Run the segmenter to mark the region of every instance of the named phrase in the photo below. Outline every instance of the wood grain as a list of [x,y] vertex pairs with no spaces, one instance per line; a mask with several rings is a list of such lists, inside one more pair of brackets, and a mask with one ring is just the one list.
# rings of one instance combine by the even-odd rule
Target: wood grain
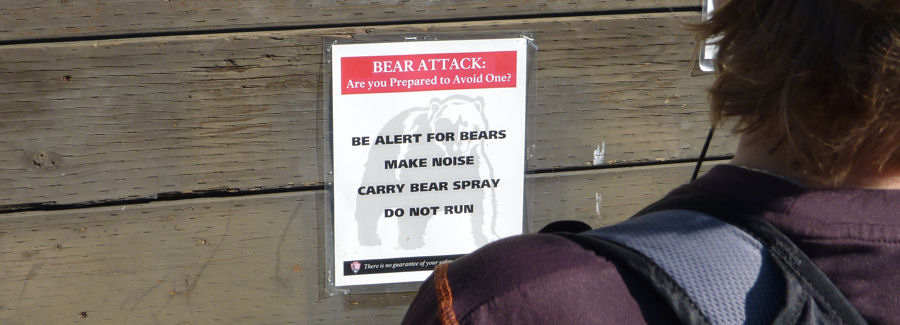
[[[682,21],[698,18],[692,13],[577,17],[504,21],[284,31],[1,46],[0,56],[0,207],[45,202],[60,204],[152,197],[159,194],[222,189],[243,190],[285,188],[320,182],[322,75],[322,35],[377,34],[424,32],[471,32],[489,30],[534,30],[537,36],[537,105],[530,115],[536,134],[532,169],[590,165],[595,148],[605,144],[605,163],[612,164],[692,158],[698,155],[706,135],[707,113],[705,88],[711,76],[689,77],[693,38],[679,28]],[[729,154],[734,139],[726,135],[711,150],[711,154]]]
[[[118,324],[195,324],[218,323],[241,324],[292,323],[341,324],[398,323],[412,297],[411,293],[354,295],[325,297],[319,279],[322,269],[316,211],[323,192],[313,191],[224,198],[188,200],[49,212],[25,212],[0,215],[0,324],[59,324],[79,321],[81,313],[86,313],[85,321]],[[583,220],[595,226],[622,220],[686,180],[690,175],[692,164],[674,164],[663,166],[610,169],[534,176],[533,228],[537,229],[553,220],[570,219]]]
[[0,7],[0,40],[14,40],[144,33],[214,31],[226,29],[278,28],[288,26],[295,28],[318,26],[375,23],[390,23],[397,24],[413,21],[438,20],[467,20],[491,17],[507,17],[588,13],[602,11],[697,6],[697,0],[635,0],[623,1],[603,0],[581,1],[559,0],[539,1],[473,0],[433,1],[390,0],[384,1],[360,0],[279,0],[257,1],[235,0],[141,0],[119,1],[41,0],[5,0]]

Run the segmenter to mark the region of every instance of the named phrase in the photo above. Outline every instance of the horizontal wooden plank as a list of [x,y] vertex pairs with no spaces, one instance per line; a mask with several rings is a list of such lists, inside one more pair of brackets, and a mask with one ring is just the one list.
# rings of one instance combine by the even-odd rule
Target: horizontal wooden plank
[[[594,227],[606,226],[623,221],[649,204],[661,198],[675,187],[688,183],[695,167],[695,163],[682,163],[678,164],[659,165],[543,174],[533,175],[533,198],[529,199],[532,205],[533,217],[532,223],[534,231],[555,220],[565,219],[583,221]],[[714,166],[724,161],[712,161],[704,163],[701,169],[701,175]]]
[[428,20],[468,20],[489,17],[502,17],[588,13],[602,11],[697,6],[697,0],[640,0],[618,1],[608,0],[578,1],[560,0],[538,1],[463,0],[447,1],[426,1],[390,0],[386,1],[356,0],[329,1],[317,0],[300,1],[294,0],[247,1],[241,0],[161,0],[100,1],[38,0],[6,0],[0,6],[0,40],[13,40],[143,33],[153,33],[281,27],[285,26],[300,27],[369,23],[398,23]]
[[[322,191],[189,200],[53,212],[28,212],[0,215],[0,324],[57,324],[73,322],[86,314],[87,321],[120,324],[150,323],[171,324],[242,323],[319,323],[323,324],[398,323],[412,297],[409,293],[322,297],[319,276],[322,269],[316,211]],[[534,176],[533,228],[537,229],[553,220],[564,219],[583,220],[595,226],[622,220],[689,178],[693,166],[689,163],[661,166],[610,169]]]
[[[322,35],[413,32],[466,32],[490,30],[533,30],[537,32],[537,105],[530,115],[536,134],[532,169],[590,165],[596,148],[604,146],[606,164],[691,158],[698,156],[707,132],[706,88],[712,77],[690,77],[690,64],[694,39],[680,28],[681,21],[697,19],[693,13],[676,13],[503,21],[309,30],[0,46],[0,185],[0,207],[48,201],[60,204],[154,196],[160,193],[229,189],[282,188],[320,182],[322,83]],[[726,135],[710,149],[712,155],[729,153],[734,140]]]

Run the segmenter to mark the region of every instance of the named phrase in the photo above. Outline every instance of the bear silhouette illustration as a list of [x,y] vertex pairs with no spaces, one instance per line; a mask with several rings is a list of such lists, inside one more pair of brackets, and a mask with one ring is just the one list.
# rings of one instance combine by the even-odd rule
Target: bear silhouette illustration
[[[490,130],[484,112],[484,98],[453,95],[443,99],[434,98],[424,107],[414,107],[403,111],[392,118],[380,129],[379,135],[412,134],[422,134],[419,143],[405,143],[371,146],[360,186],[379,184],[406,184],[402,193],[409,199],[400,204],[412,204],[406,207],[435,206],[442,207],[436,213],[414,216],[408,214],[397,218],[399,246],[407,251],[425,246],[424,235],[429,221],[437,215],[443,215],[443,205],[471,204],[475,210],[470,214],[472,238],[475,244],[479,246],[499,237],[496,232],[496,201],[494,188],[477,189],[410,192],[410,183],[448,182],[448,187],[452,189],[452,180],[491,179],[494,175],[493,167],[486,153],[484,140],[459,140],[459,133]],[[399,202],[391,202],[382,195],[366,195],[358,197],[356,209],[354,213],[357,222],[359,244],[367,246],[381,245],[378,231],[378,220],[385,217],[384,210]],[[385,167],[385,160],[400,160],[426,157],[428,167],[390,169]],[[433,167],[432,158],[456,157],[473,155],[474,165]],[[455,133],[455,141],[425,141],[427,133]]]

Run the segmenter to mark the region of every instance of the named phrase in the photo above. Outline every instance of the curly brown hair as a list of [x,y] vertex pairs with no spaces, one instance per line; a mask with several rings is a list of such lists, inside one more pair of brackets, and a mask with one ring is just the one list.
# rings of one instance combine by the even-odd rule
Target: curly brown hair
[[840,184],[855,167],[895,168],[900,160],[900,0],[734,0],[726,2],[716,9],[710,20],[695,26],[699,39],[722,37],[715,43],[720,47],[716,56],[717,79],[710,90],[712,121],[717,124],[733,119],[737,124],[734,132],[745,133],[761,130],[778,138],[776,150],[786,150],[793,169]]

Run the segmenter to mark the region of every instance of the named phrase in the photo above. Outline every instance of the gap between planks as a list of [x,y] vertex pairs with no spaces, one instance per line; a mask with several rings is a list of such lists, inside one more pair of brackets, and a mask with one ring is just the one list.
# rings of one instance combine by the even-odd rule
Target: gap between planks
[[35,39],[27,41],[0,41],[0,48],[59,47],[69,47],[88,42],[95,42],[93,46],[108,46],[150,41],[164,39],[175,41],[182,40],[218,39],[223,37],[234,36],[250,37],[257,36],[271,36],[276,37],[280,34],[294,33],[304,31],[321,30],[322,36],[345,34],[348,29],[354,29],[370,27],[418,27],[432,25],[473,23],[488,26],[499,23],[513,21],[530,20],[536,22],[551,22],[558,19],[587,18],[598,20],[615,20],[639,18],[672,18],[676,19],[693,18],[700,13],[700,7],[685,7],[678,10],[671,10],[647,12],[599,13],[581,13],[569,15],[557,15],[551,16],[529,15],[491,19],[455,20],[413,21],[401,23],[371,23],[304,26],[281,26],[269,28],[223,29],[182,32],[137,33],[90,37],[70,37]]
[[[85,210],[90,209],[101,212],[106,211],[125,210],[129,207],[139,208],[148,206],[163,207],[184,204],[184,201],[192,200],[194,204],[214,203],[227,201],[256,199],[261,196],[269,198],[283,198],[306,194],[322,194],[325,188],[324,184],[317,184],[283,188],[244,190],[228,189],[216,191],[208,191],[173,193],[161,193],[154,197],[150,197],[67,204],[55,204],[51,202],[4,206],[0,206],[0,221],[12,216],[16,218],[32,215],[40,215],[45,216],[62,213],[70,213],[74,210]],[[536,171],[526,174],[526,181],[541,179],[622,171],[628,170],[635,171],[671,167],[687,167],[696,165],[696,159],[688,159],[681,161],[657,162],[646,164],[611,165],[589,166],[584,168],[556,171]],[[705,170],[712,166],[723,163],[731,156],[725,157],[710,157],[704,161],[703,168]]]
[[397,21],[381,21],[353,23],[326,23],[306,25],[292,25],[227,28],[218,28],[191,30],[127,33],[104,35],[90,35],[55,37],[48,37],[0,40],[0,47],[20,45],[38,45],[45,46],[49,44],[114,40],[136,39],[141,40],[159,38],[200,36],[209,35],[221,36],[231,34],[248,34],[284,32],[319,29],[338,29],[387,26],[411,26],[429,24],[488,22],[567,18],[607,16],[616,18],[652,14],[666,14],[687,12],[698,13],[702,10],[700,6],[687,6],[685,7],[651,8],[644,8],[561,13],[543,14],[528,14],[505,16],[500,15],[468,18],[462,17]]

